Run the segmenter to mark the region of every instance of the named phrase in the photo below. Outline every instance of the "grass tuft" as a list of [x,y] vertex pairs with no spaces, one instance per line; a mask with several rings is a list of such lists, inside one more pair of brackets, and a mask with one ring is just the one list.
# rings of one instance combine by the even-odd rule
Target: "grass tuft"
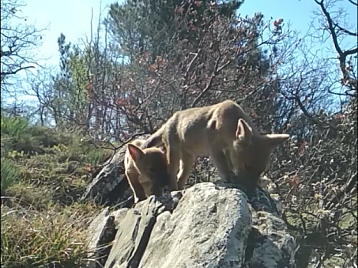
[[25,209],[19,205],[12,208],[2,205],[1,212],[1,265],[8,268],[37,267],[79,267],[84,265],[88,253],[86,242],[85,242],[88,235],[87,228],[91,220],[94,216],[100,212],[100,208],[90,204],[84,205],[75,205],[67,207],[62,207],[54,205],[41,212],[34,209]]

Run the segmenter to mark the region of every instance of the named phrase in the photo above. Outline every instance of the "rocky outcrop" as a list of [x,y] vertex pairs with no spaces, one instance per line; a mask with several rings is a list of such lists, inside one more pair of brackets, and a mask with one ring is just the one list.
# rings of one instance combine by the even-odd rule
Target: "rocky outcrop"
[[92,223],[90,229],[90,249],[101,248],[88,257],[94,261],[89,263],[89,267],[105,267],[109,268],[130,267],[154,268],[199,267],[293,267],[294,240],[287,232],[286,227],[274,202],[266,192],[259,188],[247,194],[231,185],[223,184],[219,186],[212,183],[199,183],[181,192],[173,192],[160,197],[153,196],[139,203],[135,207],[130,209],[124,208],[110,213],[107,207]]

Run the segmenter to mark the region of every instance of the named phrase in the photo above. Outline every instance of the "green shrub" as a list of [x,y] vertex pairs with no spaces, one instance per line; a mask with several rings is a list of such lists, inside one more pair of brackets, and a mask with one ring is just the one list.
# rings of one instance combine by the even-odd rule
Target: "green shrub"
[[37,152],[37,153],[42,151],[39,142],[35,140],[30,130],[29,123],[27,119],[22,117],[9,117],[2,114],[1,123],[1,133],[2,153],[6,153],[10,151],[17,150],[15,151],[33,154]]
[[49,148],[47,147],[52,147],[60,144],[69,145],[73,137],[69,134],[62,133],[50,128],[42,126],[29,126],[29,131],[36,141],[44,147]]
[[20,169],[15,165],[13,161],[10,160],[5,158],[1,158],[1,190],[3,191],[7,189],[13,184],[22,178],[22,173]]
[[26,134],[29,124],[28,120],[26,118],[18,117],[9,117],[3,114],[1,116],[1,134],[2,136],[6,134],[17,139],[19,139],[25,132]]

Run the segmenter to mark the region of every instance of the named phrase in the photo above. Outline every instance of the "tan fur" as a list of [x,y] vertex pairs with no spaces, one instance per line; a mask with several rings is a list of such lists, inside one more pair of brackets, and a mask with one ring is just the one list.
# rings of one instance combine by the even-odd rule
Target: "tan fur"
[[[271,155],[272,151],[280,144],[290,137],[286,134],[274,134],[260,135],[253,125],[250,119],[239,105],[229,99],[225,101],[214,105],[204,107],[194,108],[176,112],[162,127],[149,138],[143,146],[143,148],[157,146],[161,144],[165,145],[167,153],[167,159],[169,166],[170,186],[170,190],[183,189],[194,162],[198,156],[210,156],[218,170],[219,176],[229,182],[235,177],[234,169],[245,178],[252,176],[247,174],[254,174],[255,180],[259,180],[259,175],[264,171]],[[254,182],[256,188],[257,181]]]
[[145,199],[151,195],[159,195],[163,193],[163,189],[169,182],[168,167],[165,155],[159,148],[147,148],[142,150],[141,147],[144,141],[138,139],[127,145],[127,148],[124,161],[125,171],[129,184],[133,191],[135,203]]

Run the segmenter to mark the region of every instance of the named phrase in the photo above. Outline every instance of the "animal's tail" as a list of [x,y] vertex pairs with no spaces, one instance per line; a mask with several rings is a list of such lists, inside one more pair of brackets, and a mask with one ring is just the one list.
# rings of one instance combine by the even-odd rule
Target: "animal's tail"
[[163,126],[153,134],[146,140],[142,146],[143,149],[151,147],[159,146],[163,144],[162,137],[162,135],[164,131],[164,126]]

